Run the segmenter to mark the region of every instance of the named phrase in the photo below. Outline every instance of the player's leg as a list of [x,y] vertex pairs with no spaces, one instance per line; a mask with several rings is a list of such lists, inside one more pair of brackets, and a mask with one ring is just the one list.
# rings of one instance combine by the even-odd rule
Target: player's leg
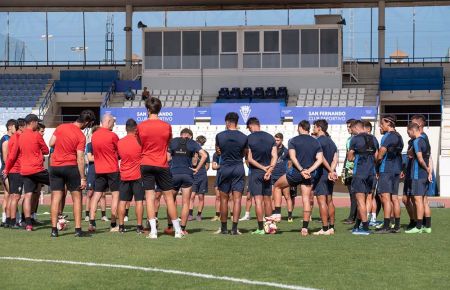
[[9,190],[8,180],[7,179],[3,179],[3,187],[4,191],[2,205],[2,219],[1,226],[3,226],[8,227],[10,223],[10,218],[8,204],[10,203],[9,198],[10,197]]
[[96,228],[96,220],[95,222],[96,216],[97,206],[101,198],[101,196],[105,193],[95,191],[90,201],[89,219],[90,219],[89,223],[90,223],[89,227],[89,231],[94,232]]
[[125,212],[124,221],[127,222],[128,222],[129,218],[129,211],[130,205],[130,201],[127,201],[126,203]]
[[423,226],[422,228],[424,233],[431,233],[431,209],[429,205],[429,201],[428,196],[427,197],[425,194],[423,204],[424,202],[424,211]]
[[[245,214],[241,219],[240,217],[239,221],[250,220],[250,212],[252,205],[252,198],[251,193],[249,187],[246,194],[246,199]],[[256,199],[255,202],[256,204]],[[256,207],[255,210],[256,212]]]
[[290,187],[287,187],[282,189],[282,194],[284,197],[286,202],[288,214],[288,222],[293,222],[293,216],[292,218],[293,210],[293,199],[291,198],[290,191]]
[[[354,234],[366,235],[370,234],[367,216],[366,197],[366,193],[361,192],[357,192],[355,195],[357,201],[357,205],[358,213],[359,216],[356,221],[352,232]],[[362,222],[362,230],[359,230],[359,226],[361,225]]]
[[278,222],[281,221],[281,207],[282,195],[283,189],[288,188],[289,188],[289,183],[287,179],[286,174],[284,175],[278,179],[274,185],[273,195],[274,203],[274,212],[270,218],[268,219],[273,220]]
[[181,220],[181,230],[183,234],[183,235],[187,234],[186,228],[189,214],[190,197],[191,197],[192,190],[192,186],[187,186],[189,187],[181,188],[182,197],[182,201]]
[[198,209],[196,219],[197,221],[201,221],[202,219],[202,213],[204,208],[204,204],[205,196],[203,193],[199,193],[197,194],[198,198]]
[[322,222],[322,228],[320,231],[313,233],[316,235],[323,235],[328,234],[329,224],[329,212],[328,208],[327,195],[323,194],[319,195],[316,194],[320,215]]
[[103,192],[103,193],[99,201],[99,203],[101,211],[101,220],[106,222],[109,221],[109,220],[106,215],[106,209],[107,205],[106,200],[106,192]]
[[219,190],[217,186],[214,187],[215,197],[215,217],[212,218],[211,221],[216,221],[220,220],[220,213],[221,205],[220,207],[221,201],[221,195]]
[[264,202],[262,194],[259,192],[254,192],[252,191],[255,201],[255,211],[257,222],[258,227],[256,231],[252,232],[252,234],[264,234]]
[[228,211],[229,195],[228,193],[220,191],[220,217],[221,225],[220,232],[218,233],[224,234],[228,234],[227,223],[228,215]]
[[390,193],[385,192],[381,192],[381,199],[383,207],[383,212],[384,216],[383,227],[376,233],[390,233],[390,222],[392,206]]
[[26,176],[28,177],[24,177],[24,190],[23,203],[22,210],[24,214],[26,226],[26,230],[28,231],[32,231],[33,229],[31,221],[31,203],[32,195],[37,185],[34,180],[32,176]]
[[[144,208],[143,210],[144,191],[141,180],[137,180],[139,181],[133,181],[132,190],[134,198],[135,204],[135,212],[137,223],[136,231],[139,235],[140,234],[144,233],[143,220]],[[130,201],[126,202],[129,206],[130,202]]]
[[126,230],[125,229],[124,222],[126,207],[126,203],[131,200],[133,196],[133,192],[132,183],[129,181],[120,181],[119,192],[119,202],[117,211],[118,217],[119,232],[123,234]]
[[417,222],[416,227],[410,230],[405,231],[405,233],[422,233],[423,222],[424,210],[424,196],[419,193],[414,192],[414,196],[413,199],[416,210]]
[[[197,189],[195,192],[193,189],[190,198],[189,207],[189,211],[188,220],[191,221],[193,220],[193,213],[195,201],[195,198],[197,194]],[[196,185],[195,188],[198,188]]]
[[392,230],[392,232],[399,233],[400,231],[400,225],[401,211],[399,197],[397,194],[392,194],[391,196],[393,207],[394,223],[394,227]]
[[329,230],[330,234],[334,234],[335,216],[335,208],[333,200],[333,195],[331,194],[329,195],[327,195],[327,201],[329,217]]
[[239,219],[241,212],[242,192],[243,191],[233,191],[232,195],[233,201],[233,208],[232,210],[233,214],[233,218],[232,219],[233,221],[231,234],[235,235],[236,234],[240,234],[237,228]]
[[89,221],[90,203],[92,197],[94,193],[93,189],[90,189],[86,191],[85,206],[85,221]]
[[311,185],[301,184],[300,188],[301,188],[303,207],[303,222],[301,232],[302,236],[306,236],[309,234],[308,231],[309,222],[311,218],[311,197],[312,187]]
[[369,222],[370,222],[372,209],[373,199],[373,197],[375,193],[369,193],[367,196],[366,201],[366,205],[368,217]]

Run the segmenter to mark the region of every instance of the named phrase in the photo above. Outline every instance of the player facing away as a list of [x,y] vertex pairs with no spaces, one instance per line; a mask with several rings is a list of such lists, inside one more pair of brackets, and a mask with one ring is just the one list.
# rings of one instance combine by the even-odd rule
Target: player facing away
[[314,122],[313,130],[317,138],[317,140],[320,144],[323,151],[323,163],[317,170],[316,176],[314,179],[313,190],[317,198],[322,224],[322,229],[319,231],[314,233],[314,235],[334,235],[335,209],[332,197],[334,185],[338,178],[336,172],[336,168],[338,164],[338,160],[337,147],[327,132],[328,128],[328,124],[326,120],[318,120]]
[[[1,169],[2,173],[4,171],[8,154],[8,146],[10,138],[13,136],[18,128],[17,120],[9,119],[6,124],[7,133],[0,139],[0,149]],[[4,190],[3,200],[2,205],[2,219],[1,226],[9,227],[10,223],[10,215],[9,211],[10,199],[9,182],[7,178],[2,177],[2,182]]]
[[259,120],[255,117],[250,117],[247,122],[247,127],[251,133],[248,137],[248,160],[250,172],[249,177],[249,184],[250,194],[255,198],[255,210],[257,219],[258,227],[252,234],[264,235],[264,216],[269,217],[272,213],[272,199],[271,176],[277,160],[277,149],[274,137],[267,132],[261,131]]
[[216,152],[213,154],[212,169],[216,170],[216,174],[214,187],[215,195],[215,216],[210,220],[213,221],[219,221],[220,219],[220,192],[218,187],[218,183],[220,175],[220,169],[221,157],[220,152]]
[[[201,148],[199,144],[192,139],[193,134],[191,130],[185,127],[181,132],[179,137],[172,139],[169,146],[169,151],[171,159],[170,172],[171,170],[174,196],[181,190],[182,196],[181,227],[181,233],[183,236],[187,234],[186,228],[189,212],[189,208],[192,191],[192,187],[194,182],[194,175],[198,174],[198,172],[204,165],[208,154]],[[194,169],[192,162],[197,153],[200,157],[200,160]]]
[[311,213],[311,206],[310,201],[312,186],[312,179],[316,173],[316,169],[323,163],[323,156],[322,149],[319,142],[313,137],[309,135],[310,129],[310,123],[304,119],[298,125],[298,131],[299,135],[291,139],[288,146],[289,154],[293,167],[274,184],[274,199],[275,209],[274,214],[268,219],[278,222],[281,220],[281,194],[284,188],[291,187],[295,187],[299,185],[302,193],[303,209],[303,222],[301,232],[301,236],[306,236],[309,234],[308,229]]
[[[363,123],[358,120],[353,123],[353,131],[356,135],[352,138],[347,156],[347,160],[354,162],[353,175],[351,186],[351,191],[354,192],[357,200],[358,217],[353,228],[352,233],[356,235],[370,235],[367,213],[366,200],[367,195],[372,191],[375,180],[375,157],[378,153],[378,142],[374,136],[367,133],[364,129]],[[362,229],[359,228],[362,222]]]
[[[192,187],[192,191],[189,210],[189,220],[193,220],[193,210],[195,201],[195,197],[198,196],[198,210],[196,218],[197,222],[202,220],[202,213],[204,206],[204,197],[208,190],[208,179],[207,172],[210,166],[210,158],[209,154],[206,150],[207,157],[204,165],[194,176],[194,182]],[[206,142],[206,138],[201,135],[196,138],[196,142],[202,147]],[[193,166],[197,167],[201,159],[200,154],[195,155]]]
[[[401,212],[400,207],[400,202],[398,196],[398,190],[400,179],[400,174],[402,171],[402,152],[404,145],[401,135],[395,130],[396,118],[395,116],[388,115],[381,118],[380,123],[380,131],[383,135],[377,157],[378,169],[378,181],[377,194],[381,195],[384,214],[384,223],[382,228],[375,232],[380,234],[389,233],[400,233],[400,216]],[[395,217],[395,225],[393,229],[390,228],[390,219],[392,215]]]
[[245,173],[243,159],[247,154],[247,146],[248,148],[247,136],[237,129],[239,118],[238,114],[234,112],[228,112],[225,117],[226,130],[216,135],[216,152],[221,155],[220,172],[220,176],[218,180],[218,186],[220,193],[220,212],[221,228],[215,233],[222,234],[228,234],[227,224],[228,210],[228,203],[231,193],[233,200],[233,224],[230,234],[235,235],[240,235],[238,228],[238,222],[241,210],[241,199],[245,184]]
[[410,123],[407,128],[409,137],[413,139],[413,147],[412,145],[413,155],[411,173],[411,194],[412,196],[417,218],[415,227],[404,232],[409,234],[420,233],[431,233],[431,226],[423,227],[423,221],[425,215],[426,222],[427,223],[431,224],[431,217],[427,217],[425,214],[424,199],[427,194],[429,185],[433,180],[433,170],[429,161],[431,153],[431,148],[428,140],[420,131],[420,126],[416,123]]
[[159,119],[158,115],[162,107],[161,101],[156,98],[152,97],[147,99],[145,105],[148,112],[148,119],[138,125],[137,134],[138,139],[142,147],[141,173],[145,192],[147,209],[147,214],[150,226],[150,231],[148,238],[153,239],[157,239],[157,233],[155,209],[155,190],[156,186],[160,189],[165,198],[167,206],[168,218],[171,220],[175,230],[175,238],[182,238],[181,229],[177,215],[177,211],[173,196],[172,187],[172,177],[169,170],[168,158],[167,154],[170,140],[172,139],[172,128],[169,124]]
[[51,220],[52,224],[51,237],[58,237],[57,223],[60,203],[66,189],[71,193],[73,204],[73,211],[75,222],[75,236],[80,237],[84,235],[81,229],[82,213],[82,195],[81,191],[85,189],[87,182],[85,174],[85,163],[84,154],[86,143],[86,138],[82,131],[86,128],[91,127],[95,120],[95,114],[90,110],[84,110],[74,123],[60,124],[55,130],[53,135],[50,140],[49,145],[54,148],[51,159],[50,168],[50,186],[52,191],[51,202]]
[[120,178],[118,160],[118,144],[119,138],[112,130],[115,123],[115,118],[110,114],[104,114],[102,118],[100,127],[94,132],[91,139],[92,147],[95,163],[95,168],[96,176],[94,190],[94,194],[90,202],[90,220],[89,231],[95,232],[96,227],[96,223],[95,219],[97,206],[102,196],[107,190],[109,188],[112,196],[111,207],[111,231],[116,233],[119,229],[117,225],[117,211],[119,200],[119,196]]
[[137,221],[137,226],[136,230],[138,234],[142,234],[144,232],[142,223],[143,217],[143,208],[144,190],[142,186],[140,167],[142,154],[142,149],[136,137],[137,124],[134,119],[128,119],[126,123],[126,129],[127,135],[118,141],[118,152],[120,159],[120,192],[118,213],[119,219],[119,232],[125,232],[124,220],[126,211],[126,206],[134,197],[135,203],[135,209]]

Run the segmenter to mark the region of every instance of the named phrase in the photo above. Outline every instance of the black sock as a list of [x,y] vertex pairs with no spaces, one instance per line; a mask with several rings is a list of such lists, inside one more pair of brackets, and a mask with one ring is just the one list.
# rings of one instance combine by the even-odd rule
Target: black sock
[[181,225],[182,232],[183,231],[185,231],[186,227],[186,225]]
[[325,231],[326,231],[330,228],[327,226],[322,226],[322,230]]
[[158,212],[155,212],[155,217],[158,218]]
[[117,225],[117,223],[115,222],[111,222],[111,228],[115,228]]
[[10,218],[10,226],[15,226],[16,222],[16,218]]
[[369,223],[367,220],[366,222],[362,222],[364,232],[365,231],[369,231]]
[[106,211],[101,211],[102,217],[105,217],[106,215]]
[[303,223],[302,228],[306,228],[307,229],[309,225],[309,221],[303,221]]
[[128,216],[129,210],[130,209],[126,209],[125,212],[125,216]]
[[119,230],[124,230],[125,228],[125,226],[123,225],[119,225]]
[[91,213],[89,211],[85,211],[85,216],[89,217],[89,213]]
[[198,211],[197,216],[201,216],[202,214],[202,212],[200,211]]
[[26,219],[24,214],[22,211],[21,217],[22,221],[25,221]]
[[412,219],[410,219],[410,221],[409,225],[414,227],[416,225],[416,221]]
[[96,221],[94,220],[90,220],[90,225],[94,226],[95,228],[96,226]]
[[31,218],[32,217],[26,217],[25,220],[27,226],[32,225]]
[[389,229],[390,227],[390,218],[384,218],[384,222],[383,226],[385,229]]
[[275,207],[275,214],[281,214],[281,207]]
[[142,230],[143,230],[143,226],[141,225],[137,225],[137,229]]
[[81,228],[75,228],[75,233],[80,233],[82,231]]
[[57,232],[57,230],[58,232],[57,227],[52,227],[52,232]]
[[400,228],[400,218],[395,218],[395,228],[398,229]]
[[222,232],[227,231],[227,222],[221,222],[221,230]]
[[416,228],[421,229],[423,224],[423,220],[422,219],[418,219],[416,224]]
[[5,221],[6,226],[7,225],[10,225],[11,221],[11,220],[8,216]]
[[425,217],[425,227],[427,228],[431,228],[431,217]]
[[258,221],[258,230],[263,230],[264,228],[264,222],[262,221]]
[[357,218],[354,225],[353,229],[358,229],[361,224],[361,219]]
[[220,217],[220,212],[216,212],[216,217]]
[[288,218],[292,218],[292,211],[288,211]]
[[329,229],[334,229],[334,224],[329,224]]
[[232,230],[233,232],[237,232],[238,227],[238,223],[237,222],[233,222],[232,226]]
[[168,228],[173,228],[173,225],[170,221],[168,224]]
[[193,209],[190,209],[189,211],[189,215],[192,216],[193,214]]

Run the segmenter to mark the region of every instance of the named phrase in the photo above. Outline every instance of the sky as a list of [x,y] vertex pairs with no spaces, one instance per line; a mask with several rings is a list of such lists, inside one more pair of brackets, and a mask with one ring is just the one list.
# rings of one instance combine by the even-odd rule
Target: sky
[[[170,12],[166,15],[162,12],[134,12],[133,17],[133,52],[142,56],[142,32],[136,28],[137,22],[141,21],[150,27],[220,26],[259,25],[307,25],[314,24],[314,15],[323,14],[342,14],[348,23],[344,28],[344,58],[364,58],[377,57],[377,38],[378,16],[377,9],[365,8],[361,9],[270,10],[250,11],[224,11]],[[446,57],[450,47],[450,6],[443,7],[393,8],[386,8],[386,58],[398,48],[413,57],[413,19],[415,19],[415,43],[414,56],[419,57]],[[46,61],[46,12],[22,12],[12,13],[0,12],[0,61],[5,59],[6,35],[10,34],[10,59],[24,48],[26,61]],[[79,12],[51,12],[47,14],[49,41],[49,61],[83,60],[83,52],[72,51],[71,47],[84,47],[83,30],[83,14]],[[85,12],[86,60],[101,61],[105,57],[105,38],[107,13]],[[115,50],[115,60],[124,60],[125,50],[125,13],[112,13],[114,18]],[[372,39],[372,50],[370,44]]]

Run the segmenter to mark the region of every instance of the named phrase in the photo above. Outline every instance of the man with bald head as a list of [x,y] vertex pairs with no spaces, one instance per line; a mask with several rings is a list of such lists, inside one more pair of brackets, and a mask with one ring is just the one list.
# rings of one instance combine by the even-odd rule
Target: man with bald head
[[100,126],[92,136],[91,140],[95,164],[95,171],[96,175],[94,191],[94,195],[91,200],[90,211],[90,220],[89,231],[94,232],[96,227],[95,218],[97,205],[102,195],[109,188],[112,194],[111,213],[111,230],[112,232],[120,230],[116,222],[119,197],[120,178],[118,160],[118,143],[119,139],[117,135],[112,132],[115,122],[115,118],[110,114],[105,114],[102,118]]

